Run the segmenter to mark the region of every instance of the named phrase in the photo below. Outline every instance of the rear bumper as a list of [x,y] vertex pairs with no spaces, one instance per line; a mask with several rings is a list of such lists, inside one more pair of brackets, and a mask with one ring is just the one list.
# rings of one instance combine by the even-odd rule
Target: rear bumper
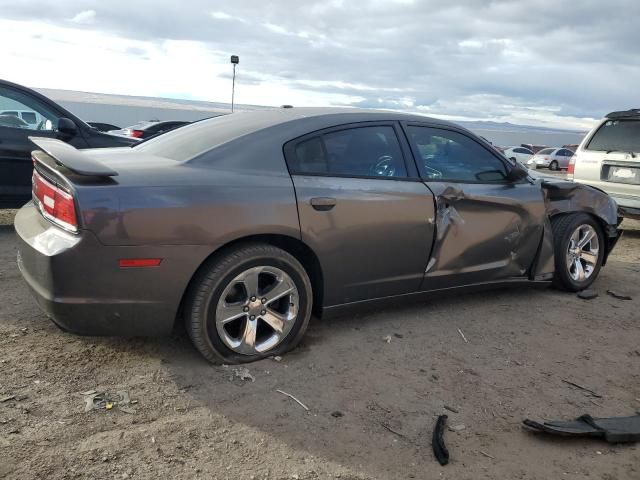
[[[67,233],[52,225],[41,216],[30,202],[17,213],[14,224],[18,237],[18,265],[23,277],[43,311],[64,330],[83,335],[107,335],[130,336],[167,334],[172,330],[183,293],[198,264],[196,259],[189,261],[182,257],[185,250],[194,253],[191,247],[179,249],[172,246],[133,247],[129,246],[104,246],[91,232],[83,231],[78,235]],[[119,258],[142,258],[163,258],[159,267],[121,269],[118,264]]]

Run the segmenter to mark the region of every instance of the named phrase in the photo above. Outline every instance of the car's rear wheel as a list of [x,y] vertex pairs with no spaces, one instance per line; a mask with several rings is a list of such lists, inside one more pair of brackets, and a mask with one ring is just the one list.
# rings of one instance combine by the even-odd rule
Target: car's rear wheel
[[561,289],[574,292],[588,288],[595,280],[600,270],[604,256],[605,249],[604,238],[601,227],[594,218],[587,214],[581,213],[562,215],[551,220],[554,237],[554,245],[555,265],[554,284]]
[[295,347],[304,334],[310,320],[313,296],[310,280],[304,268],[297,259],[282,249],[270,245],[256,244],[233,249],[203,267],[195,279],[188,293],[185,305],[185,323],[193,343],[206,359],[212,362],[243,363],[274,355],[280,355]]
[[557,171],[558,169],[558,162],[554,160],[550,163],[549,168],[550,170]]

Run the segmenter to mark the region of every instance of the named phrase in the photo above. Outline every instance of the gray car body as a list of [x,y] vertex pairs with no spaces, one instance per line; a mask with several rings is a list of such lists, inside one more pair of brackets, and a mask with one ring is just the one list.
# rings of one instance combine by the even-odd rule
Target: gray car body
[[[618,220],[615,203],[602,191],[570,182],[529,177],[502,184],[464,184],[421,180],[404,128],[412,124],[455,130],[472,138],[514,169],[512,164],[475,135],[454,124],[417,115],[361,110],[327,109],[281,109],[229,115],[193,124],[131,149],[84,150],[80,157],[53,142],[34,141],[42,150],[34,152],[38,171],[75,195],[80,232],[65,232],[45,219],[32,202],[19,211],[14,224],[19,237],[18,264],[42,309],[61,327],[80,334],[154,335],[171,331],[188,288],[200,268],[230,246],[257,241],[274,244],[294,254],[308,270],[314,290],[314,304],[316,313],[337,313],[350,306],[431,292],[527,282],[549,283],[555,267],[550,217],[569,212],[584,211],[597,218],[607,236],[607,253],[616,242]],[[365,178],[289,174],[285,157],[286,145],[313,132],[367,123],[394,126],[401,142],[409,179]],[[214,136],[216,145],[183,162],[146,154],[143,145],[158,141],[170,146],[172,136],[200,133]],[[119,268],[121,258],[162,258],[161,265],[151,268]],[[335,199],[335,208],[317,211],[310,199]]]

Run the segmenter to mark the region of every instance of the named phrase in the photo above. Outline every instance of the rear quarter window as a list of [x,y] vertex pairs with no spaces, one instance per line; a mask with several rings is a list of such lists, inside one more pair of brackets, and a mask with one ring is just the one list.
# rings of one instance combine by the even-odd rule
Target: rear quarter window
[[640,152],[640,120],[609,120],[602,124],[593,136],[586,148],[587,150],[606,151],[614,150],[619,151],[627,151]]

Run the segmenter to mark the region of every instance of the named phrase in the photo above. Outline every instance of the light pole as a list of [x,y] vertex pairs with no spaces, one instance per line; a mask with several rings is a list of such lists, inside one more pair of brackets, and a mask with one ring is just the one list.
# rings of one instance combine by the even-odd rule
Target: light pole
[[236,55],[231,55],[230,60],[233,66],[233,70],[232,91],[232,97],[231,108],[233,114],[234,108],[234,101],[235,85],[236,65],[239,64],[239,57]]

